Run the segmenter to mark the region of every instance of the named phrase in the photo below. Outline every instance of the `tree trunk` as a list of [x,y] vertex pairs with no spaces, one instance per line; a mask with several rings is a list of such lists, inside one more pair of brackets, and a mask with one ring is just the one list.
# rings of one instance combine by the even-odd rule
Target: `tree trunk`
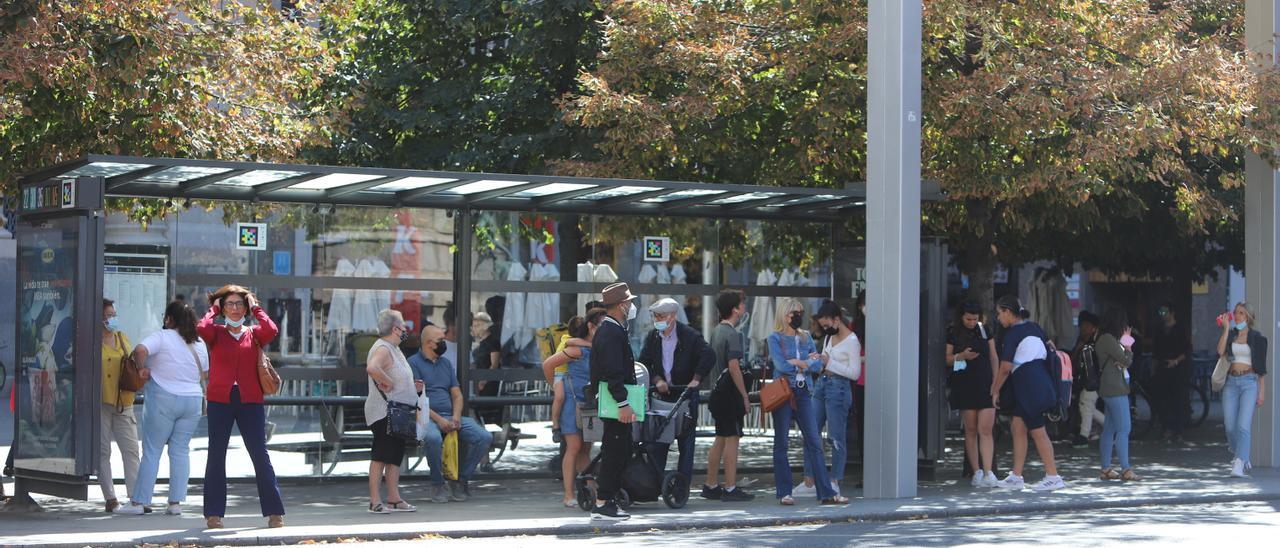
[[969,285],[967,299],[978,303],[985,314],[989,314],[988,322],[994,321],[995,306],[994,287],[994,274],[999,261],[994,248],[995,238],[995,210],[982,200],[969,200],[966,204],[967,211],[976,218],[982,219],[982,229],[981,234],[967,240],[963,248],[966,272],[969,278]]

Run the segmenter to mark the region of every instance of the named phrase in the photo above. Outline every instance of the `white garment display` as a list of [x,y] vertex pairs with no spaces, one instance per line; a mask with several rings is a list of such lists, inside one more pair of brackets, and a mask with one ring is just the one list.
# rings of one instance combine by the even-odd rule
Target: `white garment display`
[[1071,344],[1070,335],[1074,329],[1072,320],[1073,312],[1066,290],[1066,281],[1061,273],[1037,269],[1030,288],[1031,298],[1028,304],[1034,322],[1040,325],[1050,340],[1054,341],[1060,347]]
[[[559,295],[550,293],[529,293],[526,299],[524,323],[531,333],[538,329],[544,328],[560,322],[559,313]],[[554,265],[533,264],[529,276],[529,282],[554,281],[559,281],[559,272]]]
[[[327,324],[327,331],[351,330],[353,325],[353,303],[354,294],[353,290],[340,288],[332,291]],[[352,277],[356,272],[356,266],[347,259],[343,258],[338,261],[334,274],[335,277]]]
[[[390,308],[390,291],[380,290],[361,289],[355,291],[352,315],[352,328],[357,331],[368,332],[377,332],[377,314],[382,310]],[[355,277],[387,278],[390,276],[390,269],[382,260],[374,258],[361,259],[356,268]]]
[[[766,296],[756,296],[751,304],[748,333],[751,349],[753,353],[758,355],[763,354],[762,349],[766,348],[766,343],[769,335],[773,330],[774,316],[775,312],[773,298]],[[774,285],[780,280],[770,269],[758,273],[756,286],[766,287]]]
[[[671,267],[669,283],[674,284],[687,284],[687,274],[681,264],[677,263]],[[683,305],[684,299],[684,295],[675,295],[670,297],[682,305],[678,312],[678,320],[683,323],[688,323],[688,318]],[[659,276],[660,284],[662,279],[662,273],[660,270]]]
[[[532,334],[524,324],[525,312],[525,292],[506,292],[504,310],[500,339],[501,343],[504,348],[508,342],[513,342],[517,350],[532,340]],[[528,272],[522,265],[513,262],[508,266],[506,281],[525,281]]]
[[[663,297],[641,292],[637,301],[639,308],[638,320],[639,334],[646,337],[648,332],[653,329],[654,323],[653,315],[648,308]],[[653,263],[645,263],[642,268],[636,280],[641,284],[669,283],[669,274],[664,266],[655,267]],[[667,279],[666,281],[660,281],[658,270],[661,270]]]
[[[605,264],[597,265],[589,261],[589,262],[577,264],[578,282],[611,283],[618,281],[618,277],[610,265]],[[598,291],[591,293],[583,293],[578,295],[578,306],[575,311],[575,315],[583,313],[588,302],[600,300],[601,295]]]

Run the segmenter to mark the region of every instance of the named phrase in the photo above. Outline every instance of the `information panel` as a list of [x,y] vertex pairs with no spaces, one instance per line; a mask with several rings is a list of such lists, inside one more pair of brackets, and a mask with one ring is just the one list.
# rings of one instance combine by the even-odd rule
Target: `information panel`
[[167,303],[168,289],[168,255],[156,254],[122,253],[108,251],[104,256],[104,297],[115,301],[118,322],[124,335],[135,344],[162,328],[161,321]]

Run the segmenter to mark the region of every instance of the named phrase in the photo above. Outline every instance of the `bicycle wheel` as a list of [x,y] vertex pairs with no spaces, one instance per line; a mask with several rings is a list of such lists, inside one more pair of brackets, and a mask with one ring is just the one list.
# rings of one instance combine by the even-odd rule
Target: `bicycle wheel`
[[1149,399],[1143,390],[1135,384],[1135,388],[1130,395],[1131,426],[1131,439],[1139,439],[1144,437],[1149,434],[1156,420],[1154,411]]
[[1210,400],[1208,392],[1203,385],[1197,383],[1190,388],[1190,393],[1189,397],[1190,403],[1190,427],[1196,427],[1202,425],[1209,415],[1210,407]]

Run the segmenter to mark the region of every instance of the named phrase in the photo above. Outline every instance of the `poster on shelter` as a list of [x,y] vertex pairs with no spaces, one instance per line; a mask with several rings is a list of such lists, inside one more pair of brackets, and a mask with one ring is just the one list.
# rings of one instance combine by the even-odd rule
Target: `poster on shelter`
[[57,219],[22,228],[18,233],[19,336],[17,353],[20,372],[16,388],[19,419],[15,435],[19,437],[15,465],[20,468],[70,475],[75,474],[74,441],[74,355],[76,335],[74,304],[78,235],[76,219]]

